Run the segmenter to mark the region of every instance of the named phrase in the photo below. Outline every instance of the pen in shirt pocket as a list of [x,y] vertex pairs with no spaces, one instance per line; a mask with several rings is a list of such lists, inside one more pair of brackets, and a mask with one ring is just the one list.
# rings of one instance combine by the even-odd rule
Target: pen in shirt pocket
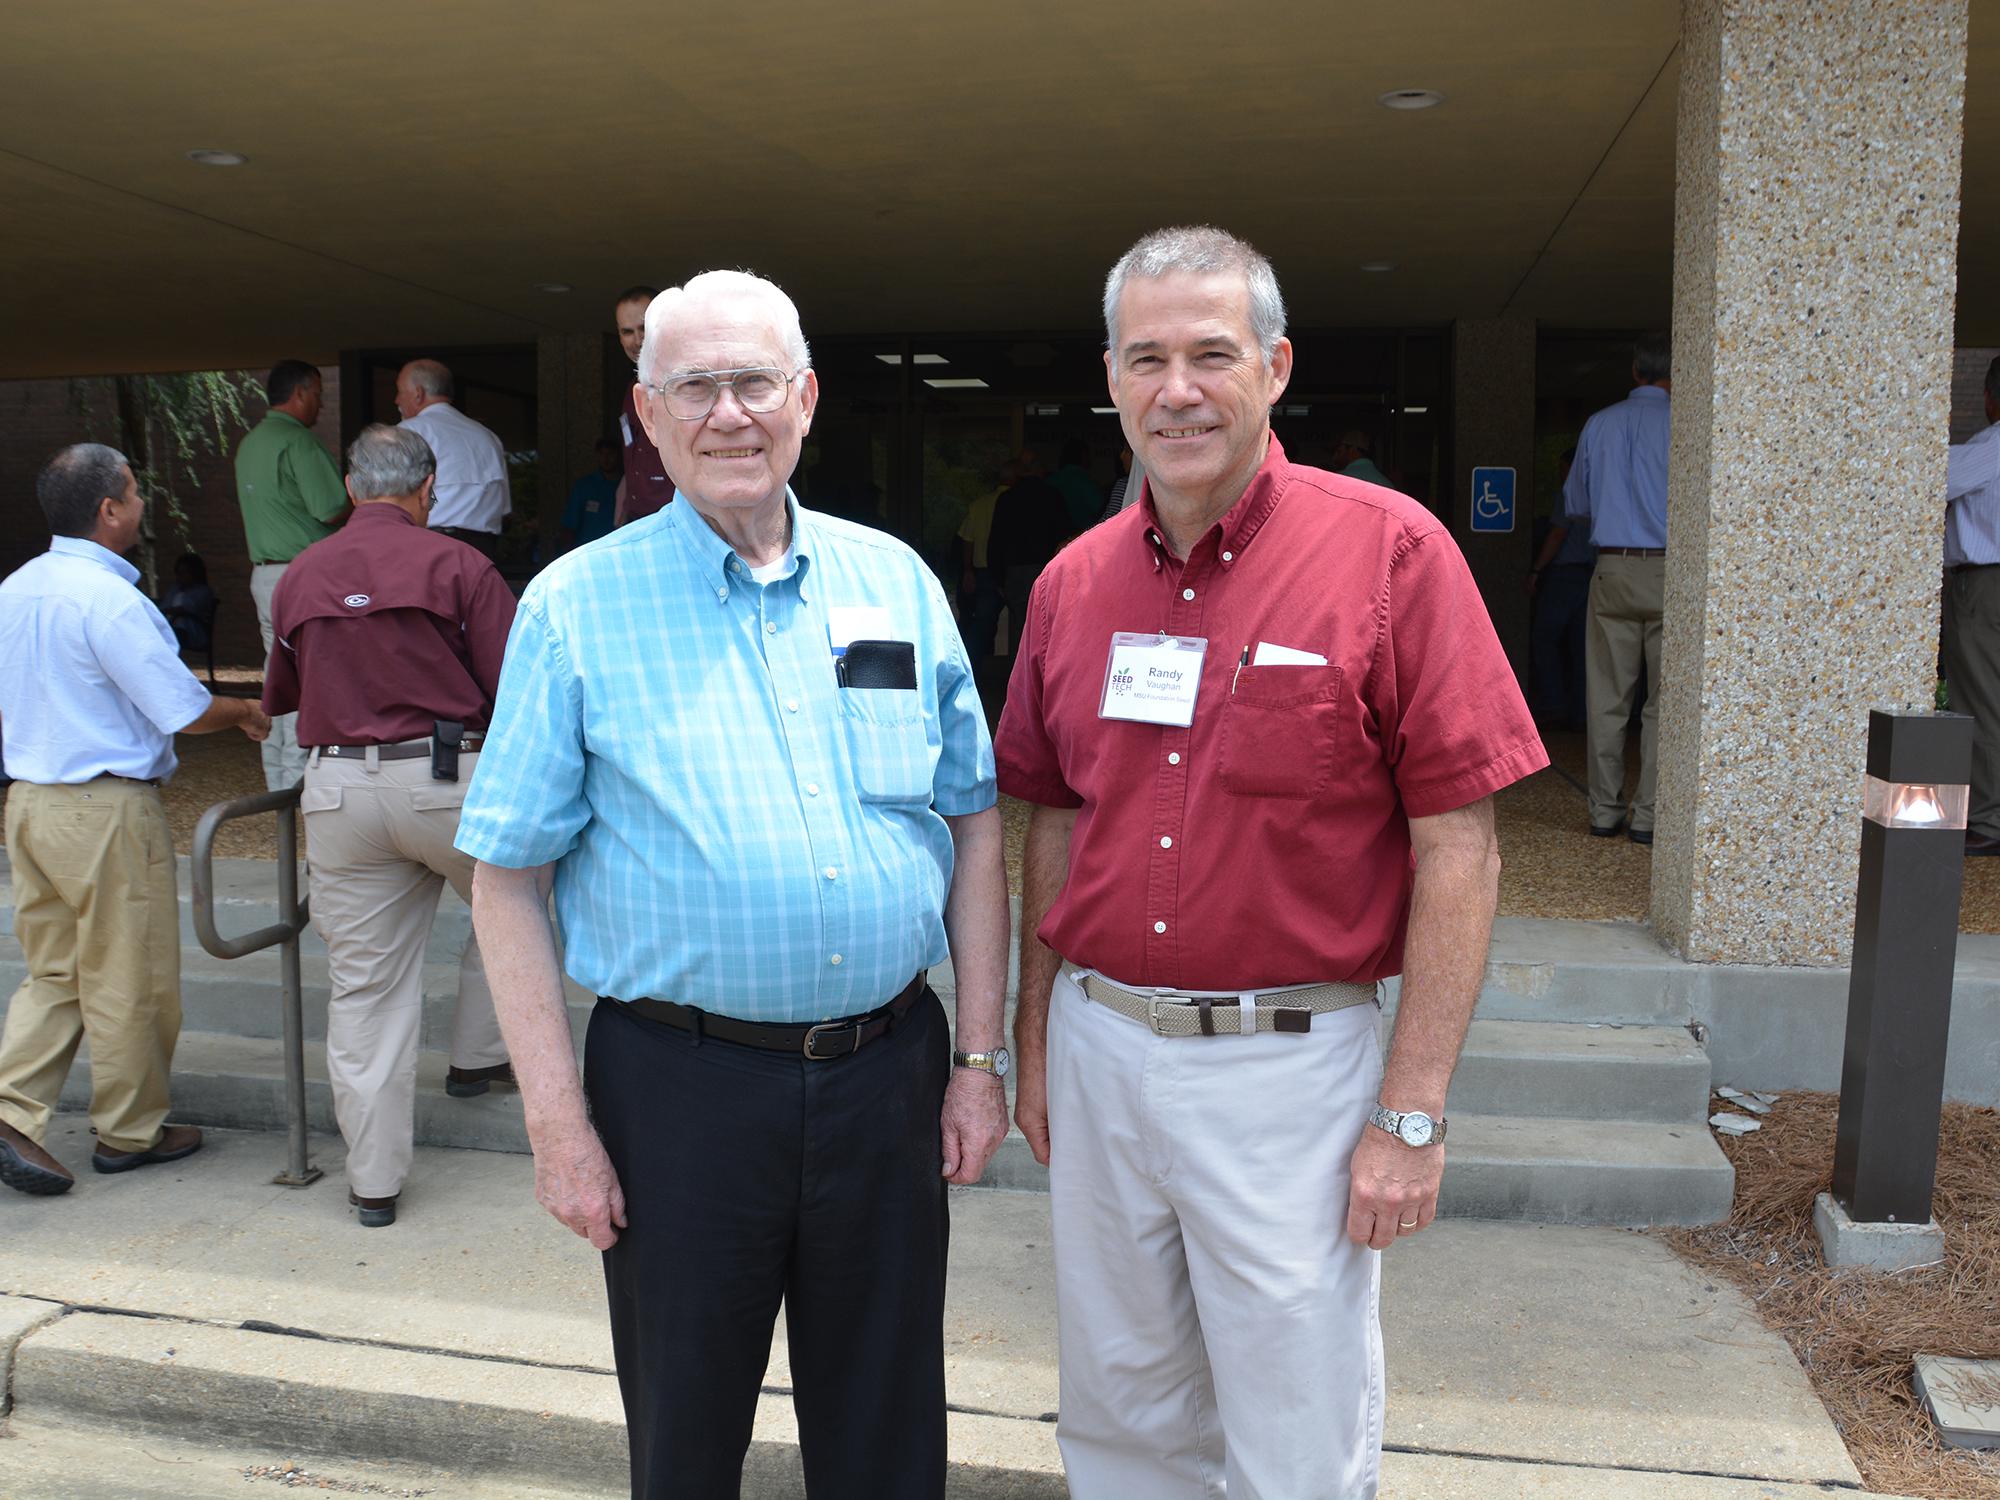
[[1249,664],[1251,650],[1250,646],[1246,644],[1241,653],[1238,663],[1232,676],[1231,696],[1235,691],[1242,667]]

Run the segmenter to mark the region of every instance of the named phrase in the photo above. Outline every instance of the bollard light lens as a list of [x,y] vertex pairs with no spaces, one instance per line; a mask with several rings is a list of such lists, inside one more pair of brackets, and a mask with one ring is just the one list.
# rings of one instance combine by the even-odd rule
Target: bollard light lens
[[1863,817],[1887,828],[1966,830],[1968,824],[1969,786],[1961,784],[1893,783],[1869,775],[1865,780]]

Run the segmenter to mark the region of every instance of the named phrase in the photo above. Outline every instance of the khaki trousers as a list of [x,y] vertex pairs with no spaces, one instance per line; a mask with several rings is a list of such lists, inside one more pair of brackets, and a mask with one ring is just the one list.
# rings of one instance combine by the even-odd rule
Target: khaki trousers
[[1975,721],[1968,829],[1989,838],[2000,837],[2000,566],[1953,569],[1946,577],[1942,653],[1951,711],[1971,714]]
[[1165,1038],[1087,998],[1073,976],[1057,976],[1049,1012],[1050,1183],[1059,1334],[1059,1441],[1072,1500],[1230,1500],[1371,1500],[1377,1489],[1385,1400],[1377,1252],[1346,1238],[1351,1158],[1376,1098],[1382,1070],[1374,1004],[1315,1016],[1309,1032]]
[[[312,924],[328,947],[331,990],[327,1029],[327,1063],[339,1126],[348,1147],[347,1172],[350,1189],[361,1197],[392,1197],[400,1192],[412,1163],[417,1058],[422,1018],[424,953],[444,883],[470,901],[473,860],[452,846],[462,805],[478,757],[461,756],[459,782],[434,781],[428,757],[380,762],[323,758],[310,755],[301,802],[306,821]],[[449,1062],[465,1070],[493,1066],[507,1059],[476,941],[468,936],[462,959]]]
[[1626,816],[1623,794],[1628,723],[1643,661],[1648,694],[1641,716],[1641,769],[1630,807],[1630,827],[1643,832],[1653,830],[1655,818],[1657,711],[1661,689],[1660,652],[1664,597],[1665,559],[1599,554],[1591,584],[1586,649],[1586,688],[1589,815],[1593,827],[1615,828]]
[[[305,770],[306,751],[297,743],[296,729],[297,714],[273,716],[271,733],[260,747],[267,789],[275,791],[296,784]],[[272,598],[288,564],[260,564],[253,567],[251,577],[251,593],[257,611],[266,661],[273,646]]]
[[169,1074],[181,1020],[176,872],[169,829],[157,788],[136,782],[106,778],[75,786],[12,783],[4,817],[15,904],[14,924],[28,973],[12,998],[0,1042],[0,1118],[39,1143],[82,1039],[89,1038],[92,1081],[91,1119],[101,1145],[120,1152],[145,1151],[158,1143],[169,1107]]

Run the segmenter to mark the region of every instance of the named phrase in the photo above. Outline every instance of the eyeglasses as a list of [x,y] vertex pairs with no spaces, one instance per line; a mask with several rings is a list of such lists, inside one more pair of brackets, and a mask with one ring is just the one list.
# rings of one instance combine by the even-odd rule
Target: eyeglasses
[[797,373],[789,375],[777,368],[751,367],[677,375],[649,388],[661,396],[670,415],[681,420],[692,421],[706,418],[718,403],[722,387],[729,387],[738,406],[746,412],[760,414],[776,411],[784,404]]

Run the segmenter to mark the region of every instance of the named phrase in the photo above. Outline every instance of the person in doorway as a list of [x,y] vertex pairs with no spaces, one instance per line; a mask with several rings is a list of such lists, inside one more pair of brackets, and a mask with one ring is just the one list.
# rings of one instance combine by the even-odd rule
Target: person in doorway
[[[1074,1500],[1292,1500],[1376,1494],[1384,1398],[1377,1253],[1431,1224],[1443,1167],[1445,1095],[1483,976],[1499,873],[1490,795],[1548,763],[1465,562],[1444,526],[1414,500],[1287,461],[1268,420],[1293,368],[1282,299],[1270,264],[1244,241],[1207,227],[1162,229],[1139,240],[1111,271],[1104,295],[1109,390],[1146,477],[1138,503],[1067,548],[1036,584],[996,743],[1001,789],[1034,804],[1026,843],[1018,1014],[1017,1123],[1050,1171],[1060,1343],[1059,1443]],[[1401,1003],[1386,1069],[1376,1040],[1377,982],[1402,972]]]
[[[1586,527],[1571,520],[1565,512],[1550,525],[1524,584],[1532,601],[1531,660],[1534,704],[1546,726],[1572,730],[1583,728],[1586,700],[1585,652],[1590,581],[1596,558]],[[1573,466],[1576,449],[1571,446],[1559,458],[1557,492],[1561,495]]]
[[210,649],[213,614],[217,602],[215,592],[209,584],[205,563],[198,554],[190,552],[181,555],[174,564],[174,584],[160,601],[160,607],[183,652],[202,652]]
[[454,402],[454,382],[450,369],[434,359],[418,359],[404,365],[396,380],[395,401],[404,426],[423,439],[435,457],[437,472],[428,528],[473,547],[490,561],[498,560],[501,531],[512,507],[505,446],[495,432],[460,412]]
[[[655,514],[671,502],[674,494],[673,480],[668,476],[662,456],[640,420],[636,403],[638,386],[629,380],[624,383],[620,421],[622,448],[622,478],[616,504],[614,527]],[[636,369],[642,347],[646,312],[659,290],[647,285],[635,285],[620,293],[614,308],[615,329],[627,361]]]
[[126,457],[102,444],[81,444],[61,450],[40,472],[35,491],[53,535],[50,548],[0,583],[0,719],[5,722],[6,844],[13,888],[14,928],[28,972],[10,1002],[0,1040],[0,1182],[24,1194],[51,1195],[68,1191],[75,1178],[44,1146],[48,1125],[79,1044],[90,1041],[94,1171],[112,1174],[187,1157],[203,1144],[198,1127],[168,1123],[170,1069],[180,1029],[179,921],[173,843],[158,787],[177,767],[172,736],[238,728],[254,742],[265,739],[271,723],[254,701],[211,695],[179,660],[175,637],[158,609],[136,587],[140,574],[122,555],[138,541],[145,503]]
[[[795,306],[774,284],[740,272],[708,272],[653,300],[640,361],[641,418],[679,483],[677,500],[653,519],[558,560],[527,588],[509,646],[495,723],[457,837],[478,864],[474,912],[520,1081],[542,1203],[605,1254],[612,1332],[638,1500],[735,1500],[777,1314],[782,1300],[808,1496],[940,1500],[946,1473],[942,1333],[948,1182],[975,1182],[1006,1130],[1001,1039],[1008,904],[986,721],[942,587],[913,551],[879,531],[802,508],[789,489],[819,394]],[[591,1020],[581,1086],[546,906],[552,880],[571,976],[601,997]],[[957,980],[957,1054],[924,973],[950,952]]]
[[1346,477],[1389,488],[1394,488],[1387,476],[1381,471],[1372,459],[1372,442],[1365,432],[1357,428],[1350,428],[1341,434],[1332,454],[1332,465],[1334,472]]
[[1942,660],[1952,711],[1970,714],[1976,721],[1965,853],[1975,856],[2000,856],[2000,357],[1987,367],[1982,403],[1989,426],[1963,444],[1950,446],[1948,461],[1944,558],[1946,570]]
[[[348,513],[348,503],[336,462],[312,432],[322,410],[323,384],[319,369],[304,361],[287,359],[274,364],[265,382],[270,411],[240,442],[233,463],[251,570],[251,593],[257,613],[265,658],[272,648],[271,599],[288,563],[309,545],[331,533]],[[261,751],[267,790],[297,785],[305,768],[291,716],[275,721]]]
[[[356,511],[342,533],[305,549],[281,583],[273,605],[278,637],[263,691],[266,710],[295,712],[308,757],[303,793],[313,926],[328,948],[327,1068],[347,1155],[348,1196],[365,1228],[391,1225],[413,1158],[416,1067],[423,1008],[424,952],[444,884],[470,900],[473,862],[453,846],[460,807],[489,721],[514,608],[514,598],[490,560],[424,526],[436,492],[435,461],[426,442],[408,424],[367,426],[349,449],[347,487]],[[476,939],[464,947],[445,1088],[461,1098],[513,1083]]]
[[1121,446],[1119,453],[1119,474],[1114,480],[1108,492],[1105,508],[1099,517],[1099,522],[1108,520],[1122,511],[1136,498],[1137,491],[1133,484],[1133,471],[1134,456],[1130,446]]
[[561,522],[565,537],[565,550],[586,544],[613,530],[618,493],[624,477],[620,445],[609,438],[599,438],[595,445],[597,471],[581,476],[571,488]]
[[1061,493],[1044,476],[1043,465],[1032,450],[1025,450],[1015,459],[1016,481],[998,498],[988,544],[988,560],[1000,582],[1007,611],[1010,654],[1018,653],[1032,585],[1071,536],[1067,505]]
[[[1648,334],[1635,342],[1632,366],[1633,389],[1625,399],[1590,416],[1584,427],[1563,493],[1568,517],[1586,530],[1597,555],[1590,588],[1586,651],[1586,692],[1589,830],[1594,837],[1614,837],[1625,827],[1633,844],[1650,845],[1654,839],[1658,700],[1666,550],[1672,347],[1666,334]],[[1648,694],[1641,715],[1641,767],[1628,809],[1624,795],[1628,726],[1643,667]]]
[[1017,461],[1009,460],[1001,466],[998,485],[973,501],[957,533],[960,558],[960,599],[967,652],[976,673],[993,653],[999,615],[1004,603],[1000,575],[990,562],[989,546],[998,500],[1018,479]]
[[1063,495],[1068,515],[1068,531],[1078,533],[1093,525],[1102,513],[1105,496],[1089,472],[1090,452],[1088,444],[1079,437],[1065,441],[1061,454],[1061,463],[1049,477],[1049,483]]

